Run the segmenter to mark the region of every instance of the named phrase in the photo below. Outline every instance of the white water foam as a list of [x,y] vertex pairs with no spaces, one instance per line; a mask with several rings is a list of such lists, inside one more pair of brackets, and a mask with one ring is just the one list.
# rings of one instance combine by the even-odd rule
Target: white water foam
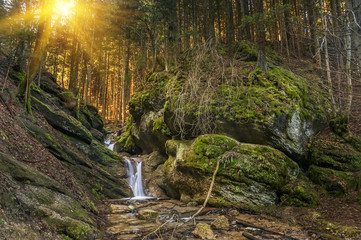
[[144,199],[149,198],[149,196],[146,196],[143,186],[142,177],[142,161],[141,161],[137,159],[126,159],[127,170],[128,180],[129,185],[131,188],[133,192],[134,197],[131,199],[136,199],[134,198],[141,199],[139,198]]
[[107,140],[105,140],[104,143],[108,149],[110,149],[112,152],[114,150],[114,146],[115,144],[110,142],[112,141],[109,139]]

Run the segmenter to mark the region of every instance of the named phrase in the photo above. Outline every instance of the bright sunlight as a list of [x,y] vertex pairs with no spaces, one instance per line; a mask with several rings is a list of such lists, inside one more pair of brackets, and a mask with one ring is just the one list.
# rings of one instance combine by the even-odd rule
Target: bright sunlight
[[55,5],[55,12],[60,16],[68,18],[73,13],[74,7],[75,7],[74,2],[58,0]]

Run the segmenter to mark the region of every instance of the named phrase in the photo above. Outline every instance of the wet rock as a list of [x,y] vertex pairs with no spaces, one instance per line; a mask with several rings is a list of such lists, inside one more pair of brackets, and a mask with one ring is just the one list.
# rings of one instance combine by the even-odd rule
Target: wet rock
[[191,233],[193,234],[199,238],[208,240],[215,239],[216,239],[216,237],[211,229],[211,228],[208,224],[200,223],[198,224],[197,224],[193,232]]
[[90,130],[90,131],[93,137],[99,141],[102,142],[104,138],[104,134],[98,130],[93,128]]
[[215,229],[222,230],[226,231],[229,230],[229,225],[230,227],[228,219],[223,215],[222,216],[218,216],[211,224],[211,226]]
[[141,210],[137,213],[137,217],[140,219],[145,220],[152,219],[156,218],[159,214],[159,213],[153,210],[147,209],[143,209],[145,210]]

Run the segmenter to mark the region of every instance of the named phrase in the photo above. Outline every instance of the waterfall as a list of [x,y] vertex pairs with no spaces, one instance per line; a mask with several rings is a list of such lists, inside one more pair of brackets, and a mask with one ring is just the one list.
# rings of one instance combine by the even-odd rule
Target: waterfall
[[112,152],[114,149],[114,145],[116,144],[112,143],[111,144],[111,139],[108,139],[104,141],[104,143],[108,149],[110,149]]
[[[144,197],[146,196],[143,188],[142,175],[142,161],[138,161],[135,159],[126,159],[127,170],[128,180],[129,185],[131,188],[133,192],[134,197]],[[133,170],[135,169],[136,171]]]
[[[134,197],[130,198],[133,199],[137,200],[146,199],[152,199],[155,197],[147,196],[145,193],[143,186],[142,171],[142,167],[143,163],[142,160],[135,158],[126,158],[125,160],[127,172],[127,175],[128,183],[133,192]],[[114,147],[114,143],[111,143],[112,140],[109,137],[108,139],[104,141],[105,146],[109,149],[113,151]]]

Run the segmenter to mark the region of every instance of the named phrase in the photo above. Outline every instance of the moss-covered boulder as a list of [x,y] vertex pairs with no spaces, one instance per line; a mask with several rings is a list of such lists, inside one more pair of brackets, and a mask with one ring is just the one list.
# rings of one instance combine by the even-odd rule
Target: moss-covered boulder
[[245,62],[240,59],[232,59],[233,65],[225,64],[221,70],[219,66],[220,61],[228,62],[227,57],[221,54],[222,50],[215,50],[203,49],[202,54],[209,56],[198,60],[196,52],[189,53],[199,62],[188,65],[185,64],[182,68],[165,72],[150,72],[147,76],[145,84],[135,92],[129,104],[129,109],[134,121],[134,130],[132,134],[134,143],[146,153],[156,150],[164,152],[164,141],[173,137],[186,140],[193,139],[202,134],[216,133],[231,137],[239,141],[256,144],[269,145],[285,153],[292,158],[303,164],[308,152],[308,142],[311,137],[326,125],[326,119],[329,102],[317,79],[313,79],[313,85],[306,84],[308,80],[279,66],[272,65],[268,71],[264,72],[252,62]]
[[309,162],[308,162],[310,166],[308,172],[309,178],[314,182],[322,186],[324,190],[333,195],[340,196],[344,195],[352,191],[360,189],[361,183],[360,179],[361,173],[361,153],[357,147],[359,142],[356,137],[342,134],[343,137],[333,132],[323,132],[323,133],[313,139],[313,140],[310,144],[311,148]]
[[211,177],[215,169],[217,160],[220,160],[220,167],[217,174],[215,183],[209,203],[215,205],[245,204],[251,206],[269,206],[274,205],[280,201],[280,194],[287,194],[282,187],[297,179],[300,171],[298,165],[279,150],[266,146],[241,143],[231,138],[220,135],[203,135],[192,141],[183,141],[169,140],[167,143],[167,152],[169,156],[163,167],[165,175],[172,186],[179,191],[182,196],[189,196],[199,201],[204,200],[210,185]]
[[164,147],[166,142],[171,136],[170,130],[165,122],[164,123],[163,108],[157,112],[151,111],[144,113],[138,121],[135,121],[133,117],[127,120],[126,126],[119,140],[115,143],[114,150],[117,152],[127,152],[132,154],[141,152],[145,153],[149,153],[153,151],[159,151],[165,153],[165,149]]

